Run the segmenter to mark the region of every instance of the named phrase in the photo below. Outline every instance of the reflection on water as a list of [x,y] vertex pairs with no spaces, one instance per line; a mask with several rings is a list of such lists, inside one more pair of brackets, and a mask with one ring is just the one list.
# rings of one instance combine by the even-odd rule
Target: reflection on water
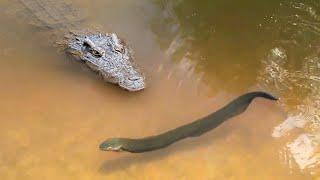
[[263,60],[264,68],[261,72],[260,81],[268,88],[280,94],[282,107],[288,112],[287,119],[277,126],[275,128],[272,135],[278,138],[285,136],[298,128],[301,132],[299,134],[295,133],[291,135],[292,139],[285,146],[285,151],[290,154],[300,169],[312,172],[315,174],[319,173],[319,169],[320,157],[318,153],[320,146],[319,132],[320,128],[320,102],[320,48],[319,44],[320,40],[320,3],[313,1],[308,1],[304,2],[296,1],[289,1],[282,4],[279,11],[287,13],[277,17],[275,15],[273,25],[280,27],[274,31],[275,47],[268,53],[267,57]]
[[[108,1],[98,0],[94,2],[77,0],[73,2],[81,9],[85,9],[89,16],[87,21],[100,25],[100,29],[116,32],[130,43],[134,49],[137,63],[144,68],[148,80],[149,88],[139,93],[128,93],[112,85],[103,83],[99,77],[83,66],[74,62],[48,44],[46,31],[29,26],[27,22],[17,20],[13,13],[6,14],[8,7],[12,13],[14,2],[4,1],[0,2],[0,54],[2,65],[0,66],[1,100],[0,108],[1,124],[0,176],[4,179],[259,179],[291,179],[311,178],[310,171],[300,171],[301,163],[312,161],[313,177],[317,176],[315,149],[317,148],[317,128],[308,121],[318,122],[314,115],[319,114],[316,104],[319,73],[317,44],[319,40],[319,18],[318,14],[319,4],[315,1],[304,4],[298,2],[290,5],[276,1],[258,1],[248,0],[237,3],[229,1],[154,0],[128,1],[130,0]],[[231,120],[210,133],[201,137],[182,141],[164,150],[138,155],[102,152],[98,150],[99,143],[106,138],[118,136],[133,137],[141,137],[159,133],[197,119],[219,108],[235,97],[246,91],[258,88],[274,92],[281,97],[281,106],[259,99],[252,104],[246,113]],[[303,129],[275,140],[271,135],[275,127],[286,119],[288,113],[288,118],[297,117],[292,126]],[[295,9],[305,16],[287,18]],[[301,156],[299,149],[308,152]],[[290,28],[287,32],[280,25]],[[302,108],[308,108],[307,114],[300,114],[306,111]],[[312,45],[302,49],[306,43]],[[274,19],[280,19],[274,25]],[[303,121],[308,115],[307,122]]]
[[[320,25],[319,2],[313,1],[267,1],[260,4],[250,1],[243,3],[249,7],[253,7],[248,11],[236,3],[213,1],[194,2],[190,1],[180,1],[175,8],[163,6],[167,11],[171,9],[170,18],[165,17],[181,27],[173,42],[182,42],[179,50],[176,51],[175,59],[181,59],[181,54],[187,54],[192,60],[197,61],[198,70],[204,72],[204,76],[209,84],[213,82],[222,86],[213,86],[212,88],[220,90],[241,90],[255,85],[275,93],[281,98],[280,104],[288,114],[287,119],[274,128],[272,137],[282,137],[297,128],[304,131],[293,140],[284,145],[291,157],[286,160],[293,161],[302,170],[313,168],[312,173],[316,174],[320,160],[317,153],[320,146],[318,138],[319,124],[319,98],[319,82],[320,72],[319,59]],[[227,56],[233,56],[236,52],[240,54],[236,58]],[[218,9],[223,5],[229,9]],[[223,10],[223,24],[220,20],[221,16]],[[230,28],[238,24],[242,24],[237,28]],[[219,83],[217,80],[223,79],[223,83]],[[248,19],[254,12],[255,16]],[[245,67],[250,64],[257,66]],[[246,60],[240,60],[246,56]],[[223,58],[223,62],[218,61]],[[229,37],[233,39],[228,41]]]

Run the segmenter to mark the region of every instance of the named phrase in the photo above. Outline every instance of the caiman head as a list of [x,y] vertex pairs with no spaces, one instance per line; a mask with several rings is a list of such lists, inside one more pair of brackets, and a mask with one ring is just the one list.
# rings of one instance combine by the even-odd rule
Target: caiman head
[[129,46],[121,39],[115,34],[111,34],[93,33],[85,32],[87,33],[72,33],[72,35],[67,38],[68,40],[67,44],[68,46],[67,51],[75,57],[75,58],[80,60],[87,64],[92,70],[96,71],[101,74],[104,80],[111,83],[117,84],[121,87],[129,91],[137,91],[141,90],[145,88],[145,78],[138,67],[133,60],[133,53]]

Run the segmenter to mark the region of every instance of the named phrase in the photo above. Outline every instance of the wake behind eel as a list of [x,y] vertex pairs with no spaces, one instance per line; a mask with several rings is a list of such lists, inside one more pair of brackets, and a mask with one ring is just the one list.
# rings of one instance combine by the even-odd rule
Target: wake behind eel
[[143,138],[138,139],[124,138],[111,138],[106,140],[99,145],[100,150],[107,151],[124,151],[134,153],[140,153],[157,150],[168,146],[176,142],[189,137],[196,137],[201,135],[215,128],[230,118],[231,118],[244,112],[250,104],[255,97],[260,97],[265,98],[271,100],[277,100],[277,98],[267,93],[263,92],[250,92],[239,97],[234,100],[222,108],[215,112],[205,117],[191,123],[181,126],[177,128],[155,136],[151,136]]

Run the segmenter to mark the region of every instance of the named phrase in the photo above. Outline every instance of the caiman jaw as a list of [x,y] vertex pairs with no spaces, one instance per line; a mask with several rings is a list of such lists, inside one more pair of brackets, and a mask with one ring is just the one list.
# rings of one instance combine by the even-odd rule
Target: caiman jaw
[[138,76],[133,76],[128,78],[123,82],[119,82],[119,86],[127,90],[132,91],[139,91],[145,88],[145,81],[144,77]]
[[68,47],[67,52],[71,53],[73,56],[87,64],[93,71],[96,71],[103,76],[103,79],[107,82],[120,85],[120,87],[129,91],[138,91],[143,89],[146,87],[145,78],[136,64],[135,64],[132,50],[130,48],[124,41],[118,38],[116,34],[106,34],[86,32],[80,33],[73,33],[68,39]]

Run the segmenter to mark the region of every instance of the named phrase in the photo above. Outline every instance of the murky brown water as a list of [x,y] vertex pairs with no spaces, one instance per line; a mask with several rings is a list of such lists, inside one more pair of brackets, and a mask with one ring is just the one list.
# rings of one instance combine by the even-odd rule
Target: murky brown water
[[[307,75],[299,66],[304,59],[299,57],[280,67],[276,66],[278,76],[271,77],[277,81],[270,84],[269,58],[268,53],[279,46],[276,42],[286,36],[276,32],[274,24],[269,22],[272,17],[283,14],[278,1],[267,1],[261,2],[247,1],[235,4],[228,1],[204,1],[200,3],[193,1],[136,1],[132,0],[108,1],[97,0],[93,3],[80,0],[74,3],[87,11],[91,20],[100,25],[103,30],[116,32],[130,43],[135,51],[136,60],[147,74],[149,87],[141,93],[129,93],[109,84],[103,83],[100,78],[85,67],[73,61],[47,44],[44,31],[39,36],[39,31],[26,23],[18,21],[4,11],[14,2],[0,1],[0,85],[0,115],[1,119],[0,134],[0,179],[178,179],[308,179],[317,178],[319,171],[316,167],[312,170],[300,168],[294,158],[283,154],[283,149],[301,133],[316,133],[318,129],[311,130],[300,128],[281,138],[275,139],[272,135],[274,128],[296,112],[295,104],[309,105],[305,97],[314,97],[316,101],[319,96],[314,96],[314,92],[303,92],[311,83],[316,90],[320,87],[317,80],[320,66],[315,68],[314,81],[304,83],[305,86],[280,86],[284,80],[279,76],[284,70],[288,75],[283,78],[296,78],[295,73]],[[272,91],[283,99],[279,104],[260,99],[256,100],[245,113],[229,121],[213,131],[198,138],[185,140],[160,151],[142,154],[136,154],[101,152],[98,148],[99,143],[109,137],[141,137],[159,133],[197,119],[216,110],[238,95],[256,89]],[[319,18],[314,18],[314,36],[307,42],[315,44],[320,42]],[[314,52],[303,51],[299,55],[308,57],[312,55],[318,57]],[[313,0],[308,5],[315,8],[317,16],[319,5]],[[288,92],[292,92],[297,103],[291,103]],[[290,50],[286,50],[291,58]]]

